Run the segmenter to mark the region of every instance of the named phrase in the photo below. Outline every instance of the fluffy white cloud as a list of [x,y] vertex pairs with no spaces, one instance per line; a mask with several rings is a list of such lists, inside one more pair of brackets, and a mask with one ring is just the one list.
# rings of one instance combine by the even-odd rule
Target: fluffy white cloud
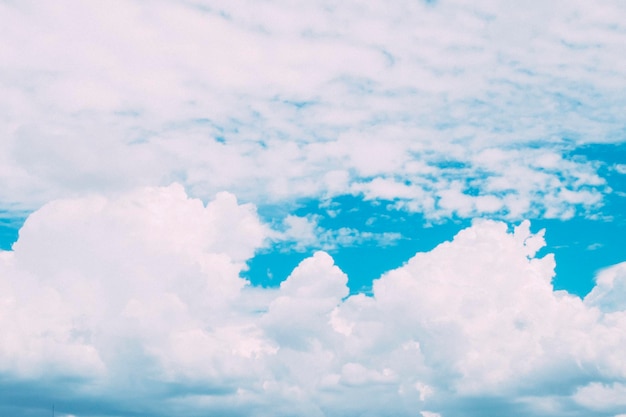
[[[77,416],[118,415],[135,412],[157,415],[185,414],[342,416],[351,415],[470,415],[477,409],[494,416],[521,410],[526,415],[597,416],[621,412],[621,394],[626,383],[626,368],[621,354],[626,346],[626,310],[614,302],[621,293],[622,264],[599,274],[597,287],[585,301],[550,286],[555,264],[551,254],[539,259],[535,254],[544,245],[543,232],[533,234],[527,221],[511,230],[501,222],[479,221],[429,252],[417,254],[399,268],[386,273],[374,282],[372,295],[348,295],[347,277],[326,253],[320,251],[303,261],[278,288],[255,288],[239,277],[247,259],[275,233],[260,222],[252,205],[239,205],[233,195],[223,193],[207,204],[188,198],[181,186],[144,189],[128,193],[53,201],[29,217],[12,252],[0,252],[0,383],[7,393],[16,388],[47,399],[63,394],[66,411]],[[0,407],[11,408],[11,397],[1,397]]]
[[271,227],[261,222],[253,205],[284,208],[300,197],[324,199],[345,194],[392,201],[389,207],[423,213],[428,221],[486,216],[518,221],[526,217],[563,218],[594,213],[610,190],[604,177],[626,173],[624,165],[610,161],[604,166],[574,155],[584,145],[624,141],[626,10],[623,0],[528,2],[513,4],[487,0],[310,2],[229,0],[114,0],[107,2],[0,2],[0,218],[19,217],[32,210],[13,249],[0,254],[0,414],[32,416],[56,400],[72,416],[167,415],[343,416],[382,415],[440,417],[481,415],[602,416],[624,413],[626,326],[626,268],[623,263],[599,272],[594,290],[583,300],[551,287],[555,264],[553,256],[536,257],[545,241],[524,222],[511,231],[504,223],[480,221],[429,252],[419,254],[375,281],[371,294],[348,295],[347,278],[325,251],[303,261],[278,288],[256,288],[241,277],[247,261],[264,246],[327,250],[372,241],[384,246],[402,237],[392,233],[367,233],[348,227],[322,229],[314,216],[299,217],[282,211]]
[[590,306],[595,306],[606,312],[622,311],[626,309],[626,262],[624,262],[600,271],[596,277],[596,284],[592,291],[585,297],[585,303]]
[[593,410],[612,411],[621,411],[626,410],[626,385],[621,383],[604,384],[595,382],[576,390],[574,397],[576,402],[583,405],[588,408]]
[[626,66],[622,51],[626,11],[619,0],[603,0],[598,3],[532,1],[522,8],[489,1],[399,1],[390,6],[385,1],[299,4],[283,1],[159,1],[149,4],[128,0],[106,4],[64,2],[5,2],[0,5],[0,59],[4,68],[0,76],[0,181],[0,208],[33,208],[60,196],[182,182],[192,194],[206,200],[220,190],[229,190],[248,201],[258,202],[359,192],[370,198],[401,199],[404,207],[438,217],[454,214],[471,217],[484,212],[519,219],[526,214],[565,218],[598,205],[605,188],[593,165],[563,156],[573,147],[592,142],[621,140],[624,79],[620,69]]
[[[233,195],[223,193],[205,207],[201,201],[188,199],[181,186],[139,190],[134,194],[108,198],[97,196],[49,203],[29,217],[12,252],[4,252],[3,274],[3,298],[8,314],[3,316],[2,326],[16,331],[3,332],[3,347],[10,351],[3,356],[5,370],[21,375],[31,375],[39,361],[52,361],[57,367],[84,368],[86,373],[107,371],[103,361],[118,354],[117,339],[126,337],[147,342],[165,337],[176,327],[193,325],[192,317],[202,318],[205,325],[222,317],[220,313],[238,295],[245,282],[238,275],[255,249],[262,245],[268,229],[260,223],[251,205],[238,205]],[[64,362],[50,355],[56,349],[65,357]],[[24,362],[23,352],[32,357]]]

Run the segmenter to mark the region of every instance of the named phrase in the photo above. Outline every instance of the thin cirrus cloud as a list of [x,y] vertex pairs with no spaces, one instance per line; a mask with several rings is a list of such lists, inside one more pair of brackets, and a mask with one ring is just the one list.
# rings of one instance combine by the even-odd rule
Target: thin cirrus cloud
[[[0,226],[14,230],[30,212],[11,250],[0,251],[0,413],[23,417],[47,414],[53,403],[59,415],[79,417],[149,415],[356,416],[624,416],[626,373],[621,353],[626,347],[624,257],[612,256],[585,297],[552,288],[557,263],[541,232],[532,233],[526,218],[541,221],[622,219],[624,164],[618,157],[592,157],[594,145],[624,143],[626,9],[620,0],[508,3],[493,1],[306,2],[274,1],[120,1],[80,3],[64,1],[0,2]],[[362,293],[334,259],[336,247],[391,247],[406,239],[409,220],[391,231],[382,219],[396,216],[398,224],[421,215],[426,226],[454,220],[468,225],[450,240],[406,257],[403,264],[390,265]],[[259,252],[297,251],[304,258],[283,281],[254,285],[244,277]],[[620,247],[616,238],[577,242],[571,227],[592,223],[563,223],[571,246]],[[336,201],[342,197],[365,203],[362,213]],[[318,211],[294,213],[293,207],[309,202]]]
[[418,253],[403,265],[375,279],[371,296],[348,293],[347,278],[326,252],[318,252],[301,262],[278,288],[255,287],[239,277],[247,259],[275,233],[260,221],[253,205],[238,203],[232,194],[223,193],[205,206],[200,200],[189,198],[181,186],[148,188],[108,198],[95,196],[57,201],[46,205],[28,218],[13,251],[0,252],[1,318],[0,368],[3,391],[20,393],[14,397],[2,396],[0,407],[10,411],[16,397],[33,401],[14,415],[34,415],[54,403],[68,415],[129,415],[135,412],[157,415],[217,413],[228,415],[408,415],[473,415],[481,409],[481,415],[602,416],[622,413],[626,372],[621,353],[626,346],[624,305],[618,302],[626,281],[623,264],[602,273],[597,286],[584,300],[551,287],[555,264],[553,255],[535,256],[544,243],[543,233],[532,234],[526,221],[511,230],[503,222],[479,221],[429,252]]

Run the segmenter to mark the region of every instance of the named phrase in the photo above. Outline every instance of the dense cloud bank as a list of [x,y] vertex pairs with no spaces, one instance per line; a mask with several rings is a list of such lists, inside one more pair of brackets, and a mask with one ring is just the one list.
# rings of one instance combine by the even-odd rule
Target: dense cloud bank
[[56,401],[58,412],[78,416],[176,415],[335,416],[474,416],[611,416],[625,412],[626,366],[622,355],[626,348],[626,268],[622,263],[600,273],[595,288],[584,300],[551,287],[555,264],[552,255],[535,256],[544,243],[543,232],[532,234],[526,221],[511,229],[504,223],[480,220],[428,253],[420,253],[374,282],[372,295],[348,295],[347,278],[327,253],[319,252],[304,260],[278,288],[254,288],[239,275],[256,249],[282,236],[260,222],[253,205],[239,204],[234,196],[223,192],[206,205],[187,196],[182,187],[175,185],[165,188],[148,188],[108,197],[96,196],[50,202],[29,217],[12,251],[0,252],[0,388],[11,395],[0,396],[0,411],[34,416]]
[[626,8],[622,0],[577,1],[565,0],[533,0],[518,4],[488,0],[404,1],[312,1],[184,0],[85,2],[24,0],[0,3],[0,63],[0,183],[0,209],[29,210],[58,197],[180,182],[195,196],[208,199],[218,191],[228,189],[248,201],[280,202],[296,198],[357,194],[370,198],[397,199],[400,207],[438,219],[453,215],[469,218],[488,213],[515,220],[536,216],[563,218],[593,213],[609,190],[593,162],[571,156],[571,151],[590,143],[623,142],[623,129]]

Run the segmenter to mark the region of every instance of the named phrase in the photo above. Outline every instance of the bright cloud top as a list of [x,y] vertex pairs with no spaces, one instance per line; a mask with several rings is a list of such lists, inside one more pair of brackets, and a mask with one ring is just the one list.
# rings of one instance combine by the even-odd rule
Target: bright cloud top
[[0,209],[31,209],[60,196],[182,182],[191,193],[206,200],[219,190],[229,190],[247,201],[272,201],[350,194],[397,200],[400,207],[438,217],[454,215],[470,217],[486,213],[517,220],[526,215],[567,218],[597,207],[608,190],[591,162],[569,157],[569,151],[584,144],[623,140],[623,129],[626,9],[620,0],[529,2],[455,1],[345,2],[230,1],[116,1],[103,4],[66,2],[5,2],[0,5],[0,60],[4,65],[0,77],[0,182]]
[[[542,233],[532,234],[526,221],[511,231],[501,222],[479,221],[429,252],[420,253],[374,282],[372,295],[348,295],[347,277],[324,251],[307,258],[276,288],[253,287],[238,276],[255,250],[278,235],[258,219],[253,205],[239,204],[231,194],[223,193],[206,205],[188,197],[179,185],[164,188],[147,188],[111,197],[95,196],[51,202],[29,217],[12,252],[0,252],[0,367],[2,391],[12,392],[25,383],[44,409],[53,401],[75,415],[117,415],[130,412],[154,415],[268,415],[336,416],[359,415],[435,416],[492,415],[530,415],[607,416],[625,412],[626,368],[621,354],[626,348],[626,313],[622,299],[626,277],[623,264],[599,274],[597,286],[585,300],[551,288],[555,263],[551,254],[538,259],[536,253],[544,244]],[[0,407],[11,407],[3,395]]]

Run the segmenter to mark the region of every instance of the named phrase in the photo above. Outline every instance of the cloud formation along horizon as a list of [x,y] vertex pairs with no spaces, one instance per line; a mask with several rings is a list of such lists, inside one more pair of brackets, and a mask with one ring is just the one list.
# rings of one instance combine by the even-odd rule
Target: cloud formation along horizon
[[[253,205],[238,203],[232,194],[220,193],[208,205],[187,196],[181,185],[164,188],[145,188],[109,197],[96,195],[50,202],[28,218],[12,251],[0,252],[0,364],[3,391],[11,393],[21,386],[20,397],[33,399],[33,413],[56,400],[59,411],[78,416],[147,414],[154,415],[286,415],[321,416],[376,415],[470,416],[480,409],[481,415],[610,416],[625,412],[626,368],[621,354],[626,347],[626,307],[622,302],[626,278],[624,263],[599,274],[596,287],[584,300],[551,287],[555,264],[553,256],[535,257],[544,243],[543,232],[532,234],[526,221],[511,230],[501,222],[479,221],[431,251],[417,254],[400,267],[384,274],[374,282],[372,295],[348,295],[347,277],[324,251],[307,258],[276,288],[252,287],[239,275],[254,251],[279,235],[258,219]],[[9,397],[1,397],[0,408],[14,405]]]
[[335,5],[322,2],[177,1],[92,3],[54,2],[0,3],[0,59],[5,65],[0,77],[1,142],[0,147],[1,210],[32,210],[55,198],[182,182],[191,194],[206,201],[223,189],[258,204],[350,194],[396,200],[403,209],[422,213],[431,218],[493,216],[516,221],[528,216],[568,218],[578,214],[593,216],[609,189],[593,163],[568,154],[584,144],[623,141],[624,78],[625,8],[619,0],[591,4],[577,1],[535,2],[513,5],[490,1],[455,1],[364,2],[350,1]]

